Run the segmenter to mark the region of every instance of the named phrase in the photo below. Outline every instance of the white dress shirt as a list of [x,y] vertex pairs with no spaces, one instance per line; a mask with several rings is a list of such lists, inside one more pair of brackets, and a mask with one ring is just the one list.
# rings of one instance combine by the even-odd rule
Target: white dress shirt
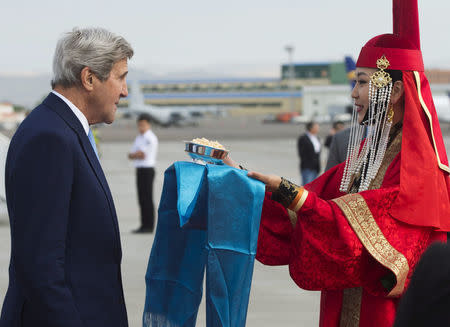
[[89,132],[89,124],[87,119],[83,113],[69,100],[59,93],[53,90],[51,92],[63,100],[69,107],[71,109],[82,125],[86,133],[87,136]]
[[151,130],[147,130],[144,134],[139,134],[136,138],[131,151],[133,153],[137,151],[142,151],[145,155],[144,159],[134,159],[134,166],[137,168],[147,168],[154,167],[156,163],[156,159],[158,147],[158,140],[155,134]]
[[306,132],[307,135],[311,141],[313,145],[315,153],[319,153],[321,148],[321,145],[319,140],[316,135],[310,134],[312,133]]

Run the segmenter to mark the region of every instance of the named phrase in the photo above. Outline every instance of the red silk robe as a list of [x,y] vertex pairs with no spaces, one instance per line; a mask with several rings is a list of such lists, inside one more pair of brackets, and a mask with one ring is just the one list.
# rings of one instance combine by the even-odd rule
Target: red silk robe
[[[309,193],[303,205],[296,213],[287,211],[284,207],[270,199],[270,194],[267,194],[263,206],[256,258],[265,265],[289,265],[290,275],[299,287],[308,290],[321,290],[320,327],[354,326],[371,327],[389,327],[393,325],[398,301],[408,283],[417,262],[428,245],[435,241],[446,241],[446,234],[427,227],[409,225],[392,218],[388,211],[399,191],[401,153],[398,153],[390,163],[382,178],[382,183],[379,188],[354,194],[345,194],[338,191],[345,164],[336,166],[305,187]],[[297,216],[295,227],[291,224],[289,213]],[[392,280],[391,287],[383,286],[382,280]]]

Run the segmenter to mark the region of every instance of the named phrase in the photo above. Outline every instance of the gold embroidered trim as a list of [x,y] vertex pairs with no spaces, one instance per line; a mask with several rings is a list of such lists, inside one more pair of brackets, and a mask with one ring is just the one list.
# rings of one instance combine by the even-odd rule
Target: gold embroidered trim
[[297,217],[298,219],[296,212],[293,211],[289,209],[287,209],[287,212],[292,226],[295,227],[295,226],[297,222]]
[[421,89],[421,85],[419,73],[417,71],[413,71],[416,81],[417,91],[419,99],[419,100],[426,115],[429,121],[430,126],[431,130],[431,134],[433,142],[434,149],[437,157],[438,165],[440,168],[448,173],[450,173],[450,167],[442,163],[437,149],[436,142],[434,136],[432,118],[428,108],[425,103],[422,96]]
[[340,319],[340,323],[339,327],[359,327],[360,319],[360,315],[362,296],[363,289],[361,287],[357,288],[349,288],[343,290],[343,300]]
[[402,137],[402,131],[400,130],[397,135],[396,135],[387,149],[381,165],[375,177],[372,181],[368,189],[379,189],[381,186],[385,176],[385,174],[389,166],[392,162],[395,157],[397,156],[401,149]]
[[376,260],[395,274],[397,282],[393,289],[389,292],[388,297],[396,297],[401,295],[403,291],[407,275],[409,271],[409,266],[406,258],[389,243],[383,234],[373,217],[371,212],[364,199],[360,194],[349,194],[332,200],[338,205],[345,215],[349,223],[365,248]]

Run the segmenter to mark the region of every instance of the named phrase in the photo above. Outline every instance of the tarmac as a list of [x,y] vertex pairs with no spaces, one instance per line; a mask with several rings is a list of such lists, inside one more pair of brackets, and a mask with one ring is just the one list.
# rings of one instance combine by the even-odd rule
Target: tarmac
[[[140,326],[145,296],[144,277],[150,250],[153,240],[153,235],[146,234],[142,235],[131,234],[130,231],[138,225],[138,215],[134,177],[134,169],[124,160],[119,162],[116,158],[123,157],[129,148],[129,144],[117,143],[104,144],[102,163],[110,185],[115,201],[119,219],[123,250],[123,261],[122,268],[124,284],[124,289],[130,322],[130,326]],[[304,291],[297,287],[290,278],[286,267],[267,267],[256,261],[253,278],[251,296],[248,309],[247,326],[318,326],[319,293]],[[283,173],[288,165],[285,161],[277,161],[285,155],[283,148],[292,148],[295,142],[291,140],[287,145],[285,139],[275,141],[268,142],[250,141],[227,141],[226,146],[233,150],[234,158],[242,158],[242,162],[249,167],[267,172]],[[162,141],[160,145],[159,157],[155,185],[155,200],[159,199],[163,181],[163,171],[174,162],[181,160],[189,160],[183,150],[183,143],[176,141]],[[202,302],[198,316],[197,326],[206,326],[204,304]],[[272,154],[263,167],[260,163],[268,155],[262,151],[268,146],[276,150]],[[287,178],[298,178],[294,165],[293,171],[288,174],[284,173]],[[295,160],[295,153],[291,158]]]
[[[300,184],[298,160],[296,150],[296,139],[304,130],[304,126],[284,124],[262,124],[260,117],[236,117],[219,119],[205,118],[197,126],[178,128],[153,128],[160,141],[154,188],[154,202],[158,205],[163,183],[163,172],[175,161],[190,160],[184,152],[183,140],[189,140],[195,137],[206,137],[220,142],[230,150],[233,158],[249,169],[265,173],[277,174]],[[145,297],[145,274],[154,234],[132,234],[131,230],[139,226],[139,216],[133,167],[126,156],[136,134],[135,123],[131,120],[119,120],[112,125],[99,127],[101,139],[100,151],[102,165],[113,195],[119,220],[123,253],[122,269],[124,289],[130,327],[142,326],[142,316]],[[305,291],[299,288],[290,278],[287,267],[271,267],[255,262],[252,286],[247,317],[247,327],[272,326],[318,326],[320,296],[319,292]],[[7,216],[0,218],[0,303],[2,303],[8,284],[8,269],[10,253],[10,236]],[[205,309],[202,301],[197,320],[197,326],[205,326]],[[321,127],[322,141],[329,129],[329,124]]]

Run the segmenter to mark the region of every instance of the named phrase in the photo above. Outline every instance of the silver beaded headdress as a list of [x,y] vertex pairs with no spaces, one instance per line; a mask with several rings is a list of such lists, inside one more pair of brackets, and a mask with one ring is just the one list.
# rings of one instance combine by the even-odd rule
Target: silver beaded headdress
[[[385,70],[390,64],[384,55],[377,62],[378,71],[371,75],[369,83],[369,106],[367,116],[368,119],[361,124],[358,123],[358,116],[354,107],[352,118],[352,124],[347,152],[347,158],[339,191],[348,193],[352,183],[356,176],[360,173],[360,180],[358,192],[368,190],[371,182],[375,177],[382,163],[386,149],[393,118],[393,109],[389,107],[391,93],[393,84],[390,75]],[[367,131],[367,134],[364,142],[362,141]]]

